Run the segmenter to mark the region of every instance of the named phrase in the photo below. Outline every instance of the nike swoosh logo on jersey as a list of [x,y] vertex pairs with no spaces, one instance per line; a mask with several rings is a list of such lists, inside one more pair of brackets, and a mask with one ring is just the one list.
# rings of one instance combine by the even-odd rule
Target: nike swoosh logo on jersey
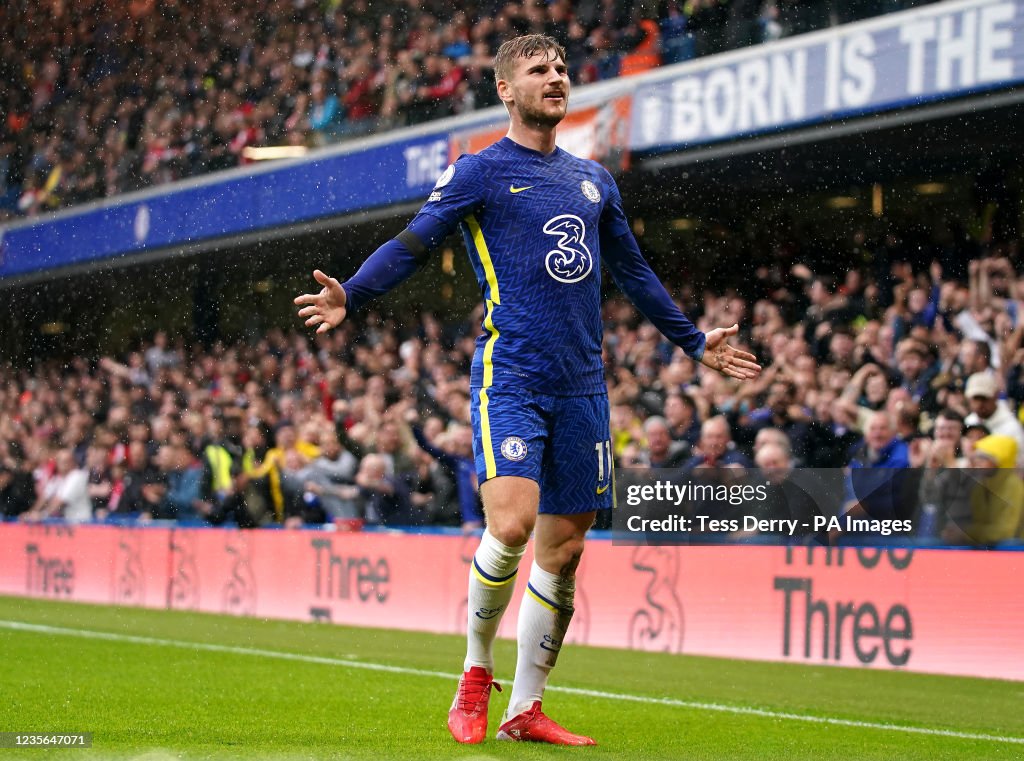
[[518,188],[510,184],[509,191],[514,194],[527,190],[534,186],[526,186]]
[[596,491],[597,494],[600,495],[606,492],[608,489],[610,485],[606,483],[606,485],[602,487],[598,487]]

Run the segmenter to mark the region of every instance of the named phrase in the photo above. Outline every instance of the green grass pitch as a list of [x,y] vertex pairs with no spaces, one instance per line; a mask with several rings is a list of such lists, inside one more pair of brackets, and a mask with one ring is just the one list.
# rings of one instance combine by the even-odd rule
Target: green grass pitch
[[[44,750],[0,750],[0,758],[233,759],[542,759],[586,756],[591,759],[815,759],[1024,759],[1024,683],[642,653],[574,646],[564,649],[544,709],[571,729],[595,736],[597,748],[557,748],[489,740],[480,746],[456,746],[444,726],[462,656],[463,640],[457,637],[165,611],[120,608],[0,597],[0,732],[93,732],[92,749]],[[500,641],[497,646],[498,676],[508,679],[514,667],[514,642]],[[507,700],[508,686],[491,702],[491,737]]]

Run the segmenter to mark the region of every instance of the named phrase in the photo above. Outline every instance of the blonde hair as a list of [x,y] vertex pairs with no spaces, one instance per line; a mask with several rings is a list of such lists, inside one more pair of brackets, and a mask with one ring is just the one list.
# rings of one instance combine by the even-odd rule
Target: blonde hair
[[495,57],[494,65],[495,81],[508,80],[511,75],[515,59],[520,58],[528,58],[540,53],[545,53],[549,60],[560,57],[564,63],[566,59],[565,48],[550,36],[539,34],[531,34],[517,37],[509,40],[501,45]]

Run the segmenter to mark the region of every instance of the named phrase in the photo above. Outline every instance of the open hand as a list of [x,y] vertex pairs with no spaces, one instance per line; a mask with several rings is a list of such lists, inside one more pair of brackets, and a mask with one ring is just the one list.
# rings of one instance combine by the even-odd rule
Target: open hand
[[736,349],[727,343],[728,337],[738,333],[738,323],[728,328],[718,328],[706,333],[705,351],[701,361],[703,365],[717,371],[726,376],[742,380],[753,379],[759,375],[762,369],[757,363],[755,355]]
[[319,270],[315,270],[313,274],[315,280],[323,286],[319,294],[303,294],[294,299],[295,305],[307,305],[298,311],[298,316],[306,318],[305,325],[309,327],[318,326],[316,332],[320,334],[338,326],[345,318],[347,311],[346,307],[347,299],[346,293],[338,281]]

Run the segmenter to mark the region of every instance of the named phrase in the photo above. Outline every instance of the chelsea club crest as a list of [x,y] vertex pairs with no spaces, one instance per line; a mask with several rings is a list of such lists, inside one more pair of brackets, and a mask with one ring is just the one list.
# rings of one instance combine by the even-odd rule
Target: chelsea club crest
[[520,438],[515,436],[510,436],[503,440],[500,447],[501,454],[507,459],[511,461],[522,461],[526,456],[528,451],[526,443]]

